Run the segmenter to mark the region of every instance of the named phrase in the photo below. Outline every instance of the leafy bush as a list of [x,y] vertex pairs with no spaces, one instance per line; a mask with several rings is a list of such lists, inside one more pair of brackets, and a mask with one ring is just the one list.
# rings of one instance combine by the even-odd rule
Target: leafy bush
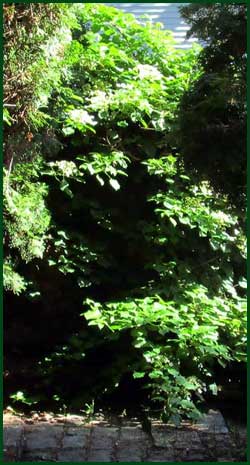
[[[183,93],[194,86],[202,71],[197,59],[200,47],[185,51],[175,49],[171,34],[152,24],[141,25],[133,18],[105,5],[76,4],[71,7],[75,15],[72,37],[61,60],[60,76],[46,105],[38,109],[50,123],[36,136],[40,154],[33,163],[17,163],[10,177],[11,201],[18,209],[8,230],[15,232],[19,252],[20,268],[39,290],[40,299],[30,304],[26,325],[31,325],[35,307],[38,341],[29,342],[34,354],[31,371],[27,367],[25,381],[20,374],[16,393],[22,393],[26,402],[40,395],[46,406],[50,401],[54,408],[64,405],[78,409],[94,398],[104,401],[108,393],[115,393],[128,374],[148,389],[151,401],[160,404],[163,417],[179,422],[182,416],[198,418],[197,403],[209,390],[216,394],[215,367],[218,361],[222,367],[245,360],[245,238],[240,219],[226,196],[217,191],[208,180],[198,180],[185,169],[182,153],[178,150],[178,109]],[[19,340],[17,347],[30,360],[30,351]],[[19,217],[22,211],[29,211],[27,223]],[[22,396],[14,393],[8,387],[13,399],[22,402]],[[39,241],[39,251],[33,248],[33,238]],[[30,379],[35,379],[34,388],[26,387]],[[32,260],[41,255],[38,268]],[[27,253],[31,261],[28,267],[24,262]],[[23,283],[16,283],[19,293]],[[27,224],[33,235],[27,234]],[[32,170],[24,174],[24,167]]]
[[[149,159],[146,163],[150,173],[164,178],[167,187],[148,200],[156,204],[155,212],[160,221],[151,226],[152,235],[148,235],[147,242],[160,244],[163,250],[153,262],[146,265],[153,268],[158,274],[157,278],[150,281],[141,293],[147,296],[142,299],[130,297],[122,301],[102,303],[87,299],[85,304],[91,309],[83,314],[90,325],[96,325],[103,332],[105,327],[112,333],[130,329],[134,346],[144,355],[141,364],[134,367],[134,378],[147,377],[151,380],[148,386],[152,388],[152,399],[163,402],[164,417],[179,422],[181,414],[196,419],[199,413],[194,404],[193,399],[203,399],[203,395],[210,389],[215,394],[217,389],[216,384],[212,381],[213,367],[217,362],[224,368],[231,360],[245,361],[246,327],[246,301],[240,296],[247,283],[242,276],[237,283],[236,276],[228,266],[228,257],[236,253],[239,260],[245,257],[244,235],[235,226],[238,221],[223,197],[216,199],[212,190],[206,182],[196,186],[192,185],[188,176],[178,173],[176,158],[171,155],[157,160]],[[197,254],[200,249],[199,238],[207,238],[208,250],[204,262],[197,263]],[[167,250],[164,255],[164,248],[172,248],[173,256],[166,261]],[[191,247],[193,257],[188,257],[188,247]],[[146,224],[142,232],[148,233]],[[185,187],[184,193],[180,186],[184,183]],[[180,255],[178,260],[176,256],[177,249]]]

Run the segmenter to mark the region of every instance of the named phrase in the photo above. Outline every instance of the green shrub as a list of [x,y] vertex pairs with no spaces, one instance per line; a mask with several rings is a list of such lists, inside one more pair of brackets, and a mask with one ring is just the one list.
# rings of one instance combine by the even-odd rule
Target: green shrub
[[[17,241],[20,233],[23,242],[18,244],[19,254],[25,260],[23,249],[34,259],[35,254],[25,227],[29,226],[38,241],[42,258],[37,272],[32,259],[28,271],[40,293],[40,300],[30,306],[39,310],[36,316],[39,344],[31,372],[19,383],[16,390],[35,400],[40,395],[55,408],[62,404],[78,409],[94,398],[103,400],[107,392],[116,392],[125,375],[130,375],[147,387],[151,401],[160,403],[163,418],[179,422],[182,416],[198,418],[197,403],[209,390],[216,394],[215,366],[217,362],[224,366],[245,360],[245,238],[241,222],[226,196],[217,191],[208,180],[198,180],[184,168],[183,156],[178,149],[178,109],[182,95],[201,77],[201,68],[197,60],[199,46],[187,51],[175,49],[171,34],[152,24],[141,25],[133,18],[105,5],[77,4],[72,7],[76,18],[72,32],[72,40],[66,47],[61,63],[61,74],[45,107],[39,109],[50,126],[44,130],[47,138],[38,145],[42,156],[37,158],[35,163],[22,165],[36,169],[11,197],[19,209],[12,220]],[[10,186],[15,190],[15,177],[23,166],[16,163]],[[32,210],[27,223],[20,218],[20,211]],[[37,379],[33,389],[27,387],[28,377]],[[22,261],[21,269],[27,272],[27,267]],[[35,175],[38,188],[33,186]],[[47,335],[51,331],[49,342]]]

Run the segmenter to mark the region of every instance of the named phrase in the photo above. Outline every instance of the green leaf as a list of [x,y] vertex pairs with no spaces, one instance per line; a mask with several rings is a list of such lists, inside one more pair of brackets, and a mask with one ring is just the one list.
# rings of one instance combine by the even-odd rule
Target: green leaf
[[171,222],[174,227],[176,227],[177,223],[177,222],[173,217],[169,217],[169,221]]
[[216,384],[217,383],[213,383],[209,385],[209,388],[213,394],[213,395],[217,395],[218,393],[218,388]]
[[103,186],[104,184],[104,180],[98,175],[97,174],[96,178],[101,185]]
[[69,127],[64,127],[63,126],[62,131],[64,135],[65,136],[69,136],[74,134],[75,133],[75,129],[72,127],[71,127],[67,126]]
[[133,378],[136,379],[143,378],[145,376],[145,372],[134,372],[133,374]]
[[244,278],[242,278],[238,283],[241,288],[246,289],[247,289],[247,280]]
[[97,320],[102,316],[102,312],[101,314],[100,310],[96,309],[94,310],[90,310],[86,312],[83,314],[86,319],[89,320]]
[[116,179],[110,179],[109,182],[113,189],[117,190],[116,191],[120,189],[120,185]]

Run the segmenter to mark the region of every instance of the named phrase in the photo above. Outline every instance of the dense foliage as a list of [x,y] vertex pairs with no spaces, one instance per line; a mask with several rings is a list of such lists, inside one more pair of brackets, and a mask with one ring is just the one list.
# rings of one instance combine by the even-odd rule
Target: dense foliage
[[39,181],[39,158],[42,154],[41,138],[38,137],[39,128],[45,125],[48,115],[40,111],[41,106],[45,104],[53,88],[59,81],[61,72],[60,67],[65,46],[71,39],[69,26],[74,24],[70,20],[69,11],[64,4],[31,4],[10,3],[4,5],[4,106],[3,111],[4,125],[4,163],[5,229],[4,244],[6,248],[4,268],[5,278],[5,287],[18,295],[26,288],[25,279],[15,270],[18,259],[16,252],[19,251],[21,258],[27,262],[37,257],[42,258],[45,247],[45,239],[50,220],[50,212],[46,210],[44,198],[47,192],[47,186]]
[[199,58],[204,70],[201,76],[184,96],[181,107],[180,122],[181,129],[180,142],[186,165],[195,169],[206,179],[208,177],[215,187],[230,196],[230,200],[240,209],[244,210],[246,198],[246,71],[247,57],[246,53],[247,17],[247,7],[243,4],[192,4],[182,7],[181,11],[185,19],[191,26],[189,36],[194,35],[207,44]]
[[4,115],[7,123],[14,122],[19,129],[26,125],[26,131],[32,124],[34,125],[38,116],[42,117],[38,110],[39,107],[46,99],[59,76],[58,70],[58,62],[63,51],[63,45],[68,39],[64,37],[69,32],[66,25],[68,21],[68,13],[64,4],[57,4],[9,3],[4,5],[4,102]]
[[[225,193],[218,192],[208,179],[198,180],[185,169],[183,158],[178,146],[179,129],[178,109],[181,98],[200,79],[202,68],[197,60],[199,47],[186,51],[175,49],[171,34],[149,23],[142,27],[133,17],[106,6],[89,4],[80,5],[46,4],[63,16],[64,33],[61,37],[59,57],[54,54],[48,60],[49,75],[55,73],[44,100],[34,93],[27,120],[32,136],[24,150],[17,137],[25,138],[22,132],[17,134],[13,120],[22,118],[18,113],[9,114],[6,123],[9,131],[7,139],[16,147],[15,161],[7,166],[5,179],[6,255],[5,271],[6,307],[13,307],[6,318],[6,394],[20,404],[35,404],[82,409],[86,401],[106,402],[117,393],[122,405],[122,390],[128,381],[140,408],[148,402],[159,408],[164,418],[179,422],[181,416],[196,418],[199,414],[197,407],[209,391],[216,395],[216,369],[245,361],[245,238],[240,219]],[[34,51],[33,66],[41,60],[40,54],[49,49],[46,34],[45,42]],[[36,88],[41,90],[40,71],[35,79]],[[37,3],[37,15],[43,14],[42,5]],[[24,27],[24,42],[29,36],[29,29]],[[31,101],[23,86],[24,101]]]

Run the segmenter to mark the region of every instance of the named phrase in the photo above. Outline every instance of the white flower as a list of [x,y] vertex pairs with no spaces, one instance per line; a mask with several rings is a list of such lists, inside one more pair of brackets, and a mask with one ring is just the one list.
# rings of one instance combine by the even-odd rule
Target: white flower
[[62,160],[60,161],[52,162],[48,163],[49,166],[58,168],[62,173],[64,177],[65,176],[68,177],[74,175],[72,174],[76,174],[78,170],[74,162],[70,161]]
[[100,108],[102,109],[107,106],[109,102],[108,100],[108,96],[105,92],[98,90],[91,96],[90,103],[92,109],[95,110]]
[[163,76],[162,75],[158,70],[156,67],[149,65],[145,65],[139,64],[137,67],[139,73],[139,77],[140,79],[149,78],[159,80],[161,80]]
[[97,124],[97,123],[94,119],[94,117],[90,115],[87,111],[79,109],[75,109],[70,111],[69,114],[70,117],[73,122],[78,123],[91,125],[93,126]]

